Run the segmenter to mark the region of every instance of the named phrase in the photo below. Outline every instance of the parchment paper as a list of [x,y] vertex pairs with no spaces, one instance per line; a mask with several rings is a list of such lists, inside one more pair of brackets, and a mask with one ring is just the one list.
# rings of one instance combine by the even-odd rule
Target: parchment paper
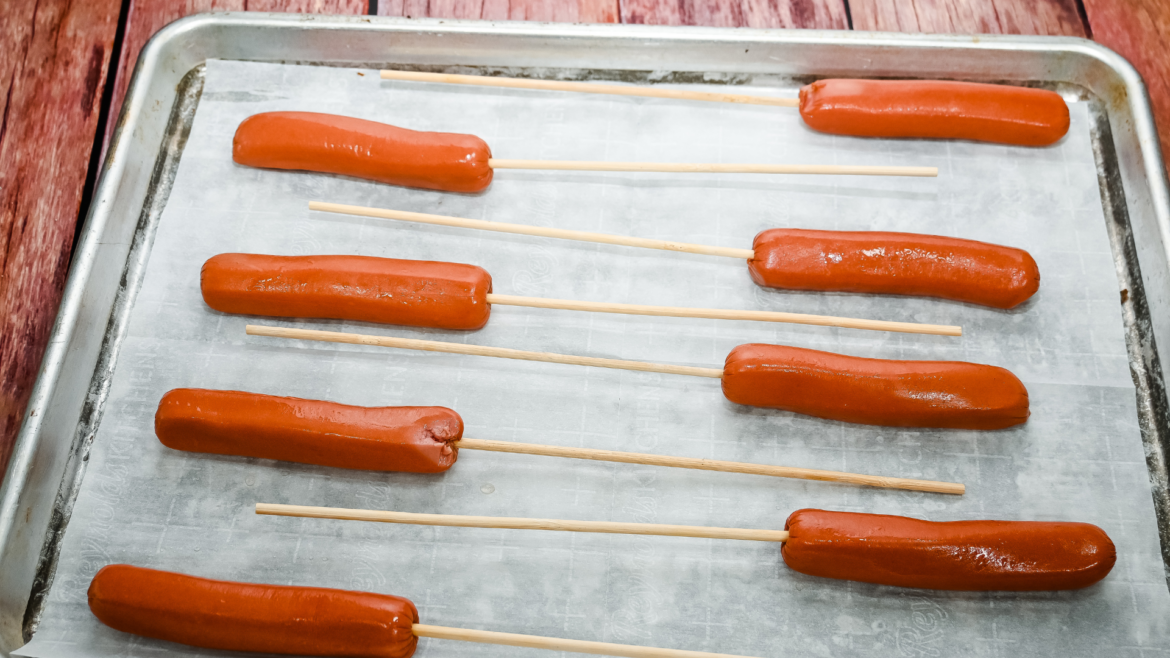
[[[211,61],[195,122],[155,243],[39,632],[21,653],[30,656],[224,655],[121,634],[98,623],[86,607],[86,589],[97,568],[117,561],[223,579],[359,589],[407,596],[418,604],[424,623],[759,656],[1156,656],[1170,651],[1170,608],[1123,335],[1118,284],[1106,234],[1084,104],[1072,103],[1071,133],[1053,148],[1033,149],[958,142],[862,140],[815,134],[789,109],[382,82],[375,71]],[[717,367],[735,344],[769,341],[883,358],[962,359],[1008,367],[1027,383],[1032,417],[1024,427],[998,432],[922,431],[856,426],[730,404],[716,380],[247,337],[243,325],[259,320],[211,312],[200,300],[198,270],[208,256],[233,251],[277,254],[356,254],[475,263],[492,272],[498,293],[620,302],[776,310],[963,325],[964,338],[929,337],[776,324],[649,318],[499,307],[479,332],[443,332],[340,322],[259,321],[264,323],[425,338],[536,350]],[[774,528],[804,506],[935,519],[1079,520],[1101,525],[1118,545],[1118,565],[1104,583],[1064,593],[945,593],[874,586],[802,576],[784,567],[778,543],[407,526],[255,516],[256,501],[424,512]],[[470,437],[738,460],[965,482],[970,493],[960,497],[865,489],[835,484],[467,451],[444,475],[377,474],[170,451],[154,438],[152,419],[159,398],[173,387],[226,388],[368,405],[446,405],[463,414]],[[777,292],[752,285],[742,261],[308,213],[313,199],[747,248],[756,232],[771,227],[898,230],[958,236],[1028,248],[1040,265],[1044,282],[1036,299],[1010,313],[937,300]],[[473,196],[409,190],[331,176],[249,169],[230,161],[232,131],[249,114],[275,110],[308,110],[353,115],[417,129],[475,133],[505,158],[938,165],[939,179],[500,172],[488,192]],[[533,650],[423,639],[417,655],[427,658],[547,655]]]

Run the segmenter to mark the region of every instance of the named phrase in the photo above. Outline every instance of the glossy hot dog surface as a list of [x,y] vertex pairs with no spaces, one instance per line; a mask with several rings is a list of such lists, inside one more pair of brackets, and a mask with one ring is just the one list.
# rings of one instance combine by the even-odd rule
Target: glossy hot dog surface
[[1028,299],[1039,289],[1040,275],[1034,259],[1023,250],[970,240],[904,233],[772,229],[758,233],[753,244],[755,258],[748,262],[750,275],[758,285],[775,288],[925,296],[960,301],[1005,309],[1015,307]]
[[244,392],[198,389],[174,389],[163,396],[155,416],[155,432],[161,442],[174,450],[253,457],[360,470],[432,473],[445,471],[457,460],[457,448],[451,444],[461,438],[464,423],[455,411],[442,407],[358,407],[323,401],[265,395]]
[[394,185],[466,193],[483,191],[491,183],[493,172],[488,163],[491,153],[487,144],[475,135],[414,131],[372,121],[335,115],[303,112],[270,112],[251,116],[243,121],[237,129],[233,142],[233,160],[239,164],[264,168],[299,170],[345,175]]
[[273,256],[249,254],[220,254],[207,260],[201,271],[201,288],[205,302],[213,309],[228,313],[271,316],[341,319],[455,330],[481,329],[488,321],[490,310],[486,297],[492,286],[490,274],[481,268],[464,264],[354,256]]
[[833,134],[870,137],[961,139],[1029,146],[1049,146],[1065,135],[1069,127],[1069,108],[1059,95],[1051,91],[1010,86],[947,81],[891,81],[840,79],[826,79],[804,86],[800,92],[800,112],[805,122],[814,130]]
[[930,522],[896,516],[802,509],[789,516],[785,528],[792,534],[781,550],[785,563],[792,569],[809,575],[887,585],[930,589],[979,591],[990,590],[1025,591],[1077,589],[1088,586],[1107,576],[1116,561],[1116,549],[1104,530],[1086,523],[983,521]]
[[856,357],[808,349],[764,344],[747,344],[736,347],[727,357],[722,380],[723,393],[728,400],[743,405],[780,409],[822,418],[862,424],[904,427],[979,429],[1000,429],[1024,423],[1029,415],[1027,389],[1012,373],[1003,368],[963,362],[886,360]]
[[281,586],[220,581],[119,564],[106,566],[95,575],[88,590],[89,608],[101,622],[119,631],[199,647],[225,650],[311,656],[406,658],[413,655],[417,641],[411,626],[419,621],[417,611],[409,600],[393,596],[322,588]]

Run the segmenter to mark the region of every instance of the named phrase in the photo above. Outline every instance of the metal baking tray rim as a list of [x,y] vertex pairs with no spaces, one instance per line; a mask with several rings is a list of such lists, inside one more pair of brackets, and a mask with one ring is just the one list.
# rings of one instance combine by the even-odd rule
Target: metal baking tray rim
[[[808,76],[853,71],[853,75],[939,77],[938,58],[907,54],[913,51],[947,52],[954,55],[1030,53],[1047,59],[1033,66],[1024,65],[1002,77],[972,69],[956,72],[954,77],[1068,82],[1086,88],[1104,103],[1118,155],[1118,172],[1130,221],[1143,224],[1138,253],[1153,323],[1149,348],[1154,349],[1154,335],[1170,345],[1170,320],[1170,196],[1147,91],[1137,71],[1117,53],[1084,38],[897,34],[891,33],[532,23],[246,13],[206,13],[181,19],[160,30],[142,50],[74,257],[59,311],[0,493],[0,654],[23,645],[22,623],[44,544],[67,522],[69,479],[83,470],[87,435],[77,429],[83,416],[99,407],[104,395],[100,373],[102,354],[115,354],[119,335],[104,330],[133,295],[132,230],[149,199],[154,166],[181,79],[190,71],[212,57],[259,61],[311,61],[312,36],[322,30],[347,32],[347,39],[365,40],[328,61],[353,64],[378,62],[494,66],[510,64],[492,48],[459,52],[445,58],[439,49],[402,54],[393,38],[534,38],[542,48],[564,48],[563,60],[571,59],[578,44],[601,41],[645,47],[687,46],[699,56],[733,44],[769,48],[869,49],[865,66],[791,60],[739,58],[674,64],[669,69]],[[250,31],[278,35],[277,43],[244,43],[232,37]],[[116,269],[116,285],[96,290]],[[626,70],[618,61],[608,61],[598,68]],[[141,267],[150,250],[137,252]],[[547,67],[565,67],[564,62],[548,62]],[[1162,357],[1154,353],[1151,362],[1157,367]],[[84,373],[70,380],[65,373]],[[1151,375],[1161,384],[1161,371]]]

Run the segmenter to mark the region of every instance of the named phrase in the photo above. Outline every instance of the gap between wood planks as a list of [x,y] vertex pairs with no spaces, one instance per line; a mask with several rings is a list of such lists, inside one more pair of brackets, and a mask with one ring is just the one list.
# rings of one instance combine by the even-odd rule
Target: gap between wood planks
[[27,403],[61,298],[92,151],[119,10],[118,0],[93,0],[81,4],[63,0],[23,0],[4,3],[4,27],[0,34],[0,311],[0,466],[7,466],[16,434],[24,419]]

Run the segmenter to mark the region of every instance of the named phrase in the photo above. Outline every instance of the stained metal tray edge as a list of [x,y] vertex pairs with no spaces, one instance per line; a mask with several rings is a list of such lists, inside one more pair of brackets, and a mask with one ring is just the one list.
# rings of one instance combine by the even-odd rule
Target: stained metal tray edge
[[[1140,281],[1129,281],[1119,272],[1123,285],[1144,290],[1125,310],[1130,326],[1135,313],[1150,326],[1128,337],[1136,382],[1154,396],[1143,428],[1159,514],[1166,515],[1165,456],[1168,405],[1162,376],[1170,356],[1157,353],[1156,344],[1170,345],[1170,195],[1146,89],[1135,69],[1117,54],[1088,40],[1067,38],[885,34],[881,33],[421,20],[219,12],[188,17],[161,29],[142,51],[74,258],[61,306],[0,494],[0,653],[21,647],[23,620],[47,537],[65,529],[61,509],[72,503],[66,497],[80,477],[94,424],[83,422],[101,405],[123,323],[149,248],[132,248],[146,215],[168,134],[182,78],[209,58],[366,64],[384,62],[411,64],[689,71],[787,76],[947,77],[976,80],[1057,81],[1085,87],[1105,105],[1097,129],[1108,133],[1112,167],[1102,171],[1101,189],[1119,227],[1111,226],[1112,238],[1131,249],[1140,267]],[[342,52],[322,52],[335,47],[337,31],[346,33]]]

